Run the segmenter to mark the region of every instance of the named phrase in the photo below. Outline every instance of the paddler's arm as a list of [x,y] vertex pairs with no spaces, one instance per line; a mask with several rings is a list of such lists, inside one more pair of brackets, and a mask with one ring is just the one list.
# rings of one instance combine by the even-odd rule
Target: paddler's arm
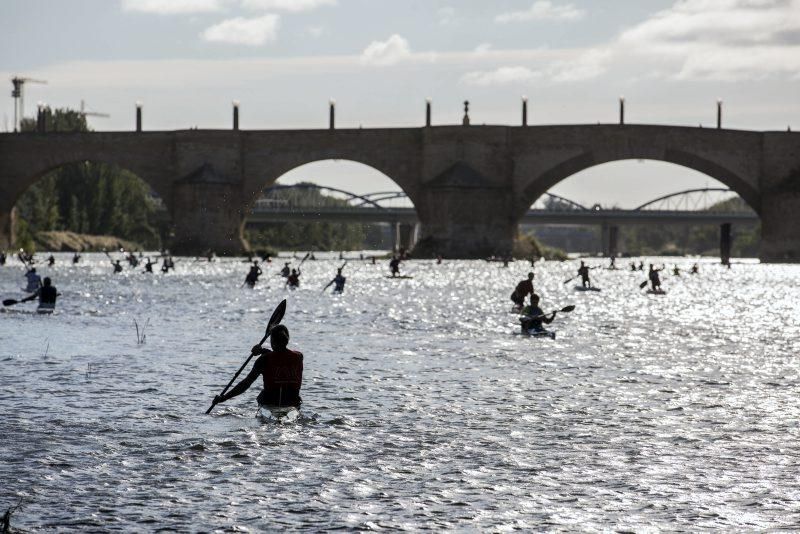
[[[235,397],[246,391],[258,377],[261,373],[262,360],[259,358],[254,365],[250,373],[227,393],[223,395],[217,395],[212,403],[217,404],[222,403]],[[257,355],[256,349],[261,349],[260,345],[253,348],[253,353]]]
[[542,317],[542,321],[546,324],[548,324],[552,323],[555,318],[557,312],[554,311],[549,317],[549,318],[546,316]]

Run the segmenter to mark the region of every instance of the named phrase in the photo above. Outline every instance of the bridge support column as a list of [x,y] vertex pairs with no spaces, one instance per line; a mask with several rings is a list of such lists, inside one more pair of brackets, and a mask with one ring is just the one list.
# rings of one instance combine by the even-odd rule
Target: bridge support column
[[761,222],[761,248],[759,256],[762,262],[777,263],[800,263],[800,192],[786,191],[786,192],[762,194],[760,210]]
[[619,230],[618,226],[604,224],[602,227],[603,253],[605,257],[616,257],[618,254],[618,238]]
[[206,182],[201,183],[189,181],[177,182],[173,191],[172,206],[172,217],[174,225],[174,237],[171,242],[171,251],[177,254],[194,255],[202,254],[210,250],[218,254],[234,255],[249,251],[249,246],[243,237],[244,219],[242,208],[245,204],[238,184],[219,182],[214,183]]
[[0,250],[10,249],[14,246],[16,213],[14,207],[10,210],[6,211],[0,211]]
[[722,265],[730,265],[730,259],[732,242],[731,223],[723,223],[720,227],[720,256]]
[[428,191],[424,201],[415,203],[421,224],[421,238],[414,248],[416,257],[435,257],[437,254],[447,258],[483,258],[494,255],[507,256],[511,254],[517,227],[510,192],[499,188],[465,188],[463,189],[432,189]]

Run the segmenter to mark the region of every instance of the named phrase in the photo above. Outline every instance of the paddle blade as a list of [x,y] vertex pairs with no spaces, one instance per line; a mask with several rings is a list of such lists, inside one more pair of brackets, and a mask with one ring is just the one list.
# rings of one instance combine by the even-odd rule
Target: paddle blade
[[645,281],[643,282],[639,285],[640,290],[641,289],[642,289],[647,286],[648,282],[647,281]]
[[14,299],[7,299],[3,301],[3,306],[9,306],[17,304],[20,301],[18,301]]
[[564,313],[568,313],[573,311],[575,309],[575,305],[568,305],[560,310],[560,312]]
[[280,323],[285,314],[287,304],[285,298],[276,308],[273,313],[269,321],[265,334],[265,339],[274,327]]

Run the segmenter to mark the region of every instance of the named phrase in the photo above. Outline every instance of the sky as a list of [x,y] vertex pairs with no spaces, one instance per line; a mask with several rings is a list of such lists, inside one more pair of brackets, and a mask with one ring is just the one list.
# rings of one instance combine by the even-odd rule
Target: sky
[[[230,128],[232,100],[240,101],[242,129],[326,128],[328,100],[336,99],[338,127],[406,127],[423,125],[425,98],[432,98],[434,124],[460,124],[464,100],[469,100],[472,124],[519,124],[521,96],[529,97],[529,124],[560,124],[616,122],[619,96],[625,95],[627,123],[715,125],[717,99],[723,99],[725,127],[758,130],[800,129],[800,0],[338,0],[1,0],[0,5],[0,80],[22,75],[45,80],[49,83],[26,85],[26,115],[32,116],[38,100],[54,107],[79,108],[82,99],[88,109],[111,114],[108,118],[91,117],[90,126],[97,130],[132,130],[136,101],[143,103],[144,129]],[[665,163],[627,161],[598,166],[567,179],[551,191],[584,203],[630,207],[665,193],[718,183],[696,172]],[[282,184],[305,179],[360,192],[397,188],[377,171],[355,164],[324,162],[300,168],[280,180]],[[10,81],[6,98],[0,99],[0,131],[14,129]]]

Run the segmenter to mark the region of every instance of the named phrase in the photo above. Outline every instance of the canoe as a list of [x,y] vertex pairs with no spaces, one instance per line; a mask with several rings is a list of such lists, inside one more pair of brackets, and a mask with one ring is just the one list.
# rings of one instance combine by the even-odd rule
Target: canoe
[[552,331],[544,330],[537,330],[531,329],[527,331],[515,332],[516,335],[521,335],[526,337],[541,338],[549,338],[555,340],[556,336],[556,332]]
[[574,290],[579,291],[587,291],[600,292],[601,290],[600,288],[596,287],[585,287],[577,285],[575,287],[574,285]]
[[289,422],[296,420],[300,414],[299,408],[294,406],[281,406],[259,405],[257,416],[263,419],[271,419]]

